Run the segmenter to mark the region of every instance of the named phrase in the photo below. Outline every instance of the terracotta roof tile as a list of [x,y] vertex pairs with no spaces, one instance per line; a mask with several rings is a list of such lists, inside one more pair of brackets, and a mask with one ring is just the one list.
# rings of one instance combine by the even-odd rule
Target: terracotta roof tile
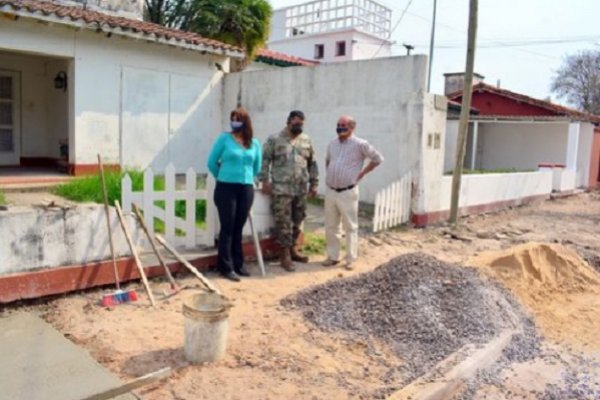
[[[563,115],[576,118],[580,118],[591,122],[600,123],[600,116],[584,112],[543,100],[538,99],[525,95],[508,90],[499,88],[481,82],[473,86],[473,93],[478,92],[485,92],[492,93],[518,101],[539,107],[553,112],[559,115]],[[462,97],[462,90],[448,94],[447,97],[454,102]]]
[[257,53],[257,61],[261,61],[261,58],[268,62],[271,61],[275,63],[283,64],[287,66],[314,66],[319,64],[319,62],[293,56],[271,50],[265,49],[260,49]]
[[0,0],[0,8],[6,13],[12,11],[21,15],[25,14],[31,18],[39,18],[38,13],[64,20],[66,24],[83,21],[87,24],[96,24],[95,29],[106,27],[113,29],[118,29],[115,34],[122,32],[130,32],[144,35],[149,40],[161,39],[172,40],[190,45],[203,47],[207,51],[218,53],[228,52],[232,55],[243,56],[243,49],[216,40],[205,38],[197,34],[169,28],[157,24],[103,13],[91,10],[85,10],[76,6],[69,6],[49,1],[25,0]]

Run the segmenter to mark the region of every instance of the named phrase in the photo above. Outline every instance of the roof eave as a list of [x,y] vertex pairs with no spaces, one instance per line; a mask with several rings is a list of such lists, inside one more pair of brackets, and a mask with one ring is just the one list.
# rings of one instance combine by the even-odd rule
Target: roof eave
[[96,22],[90,23],[80,20],[74,20],[69,17],[62,18],[51,14],[45,14],[40,11],[25,11],[13,8],[10,4],[6,4],[0,7],[0,12],[2,13],[14,15],[20,18],[46,22],[48,23],[67,26],[79,29],[84,29],[101,33],[109,33],[130,38],[136,40],[142,40],[151,43],[155,43],[206,53],[225,56],[238,59],[243,59],[246,53],[227,49],[219,49],[209,45],[189,43],[183,40],[172,38],[168,39],[152,34],[152,35],[141,32],[136,32],[118,27],[114,27],[108,24]]

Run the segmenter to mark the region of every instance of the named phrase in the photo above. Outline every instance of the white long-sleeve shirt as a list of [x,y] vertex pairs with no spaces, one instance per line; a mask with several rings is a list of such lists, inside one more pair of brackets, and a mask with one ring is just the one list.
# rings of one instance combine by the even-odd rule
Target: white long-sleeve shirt
[[345,140],[335,139],[330,142],[327,148],[326,159],[326,183],[330,188],[337,189],[342,189],[356,184],[358,176],[364,165],[365,160],[368,159],[378,164],[383,163],[383,155],[365,140],[352,135]]

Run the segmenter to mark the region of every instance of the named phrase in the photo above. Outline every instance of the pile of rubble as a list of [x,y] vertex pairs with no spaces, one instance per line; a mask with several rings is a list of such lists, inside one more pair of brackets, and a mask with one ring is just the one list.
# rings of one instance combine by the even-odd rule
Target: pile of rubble
[[481,276],[476,270],[445,263],[431,256],[420,253],[411,253],[393,259],[368,273],[345,279],[330,282],[299,293],[282,301],[283,306],[299,309],[308,320],[321,329],[340,332],[364,340],[375,339],[383,342],[405,361],[394,374],[396,384],[405,383],[420,375],[466,344],[486,343],[502,331],[508,329],[528,332],[515,338],[519,346],[511,346],[511,358],[524,359],[537,355],[539,348],[539,339],[530,320],[510,294],[497,284]]

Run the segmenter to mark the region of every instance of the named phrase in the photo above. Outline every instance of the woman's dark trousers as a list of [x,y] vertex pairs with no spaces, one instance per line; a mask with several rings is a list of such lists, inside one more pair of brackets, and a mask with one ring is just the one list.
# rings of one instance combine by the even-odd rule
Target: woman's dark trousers
[[218,245],[218,268],[220,273],[224,275],[232,271],[239,272],[243,267],[244,258],[242,247],[242,231],[252,205],[254,196],[254,190],[252,185],[220,182],[217,181],[216,187],[214,193],[214,201],[218,211],[220,223],[220,229]]

